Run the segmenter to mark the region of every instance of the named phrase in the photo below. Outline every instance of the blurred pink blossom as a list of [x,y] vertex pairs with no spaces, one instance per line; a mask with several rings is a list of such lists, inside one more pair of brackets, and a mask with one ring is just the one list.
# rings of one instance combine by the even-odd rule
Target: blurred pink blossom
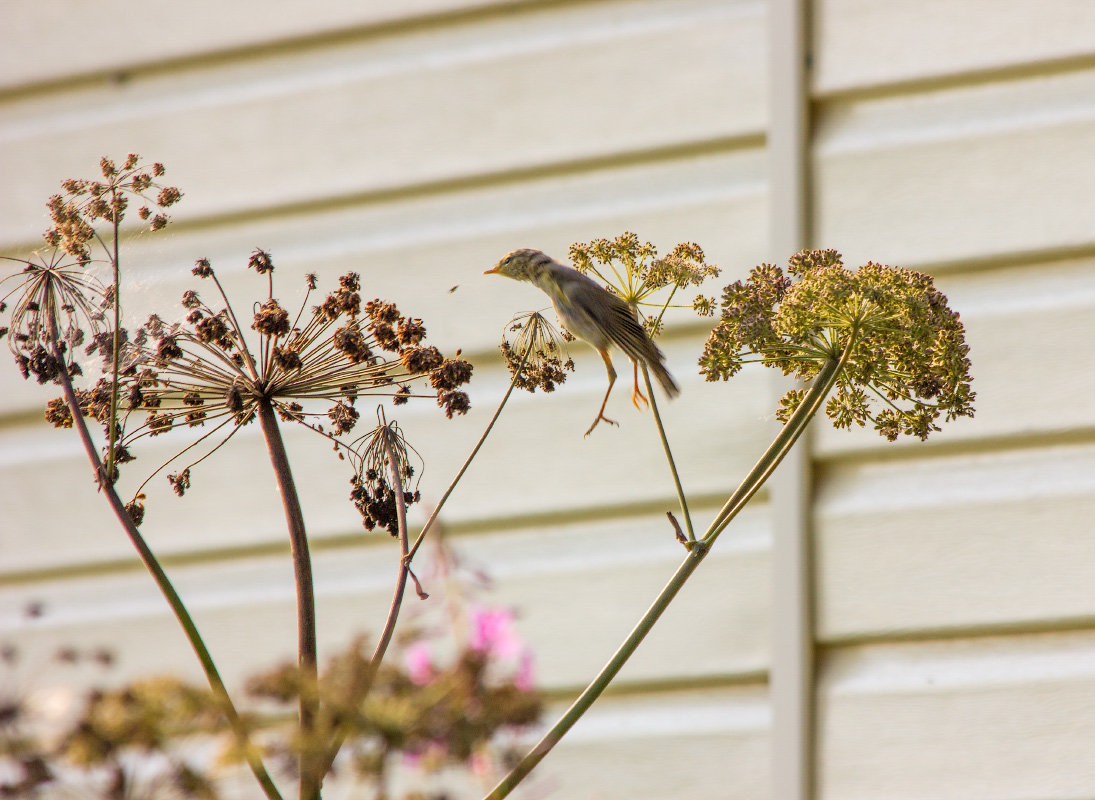
[[514,685],[519,689],[523,691],[533,691],[535,684],[535,659],[531,650],[526,648],[522,650],[518,667],[513,679]]
[[513,614],[509,609],[495,608],[474,608],[471,613],[471,623],[472,631],[469,645],[473,650],[483,653],[491,653],[501,658],[507,658],[519,655],[523,650],[523,646],[513,629]]
[[428,684],[432,679],[434,675],[431,648],[427,642],[416,642],[407,648],[404,655],[404,659],[410,680],[416,685],[421,686]]
[[480,778],[485,778],[490,776],[493,772],[493,760],[490,755],[486,750],[480,749],[472,753],[467,762],[470,771],[476,776]]

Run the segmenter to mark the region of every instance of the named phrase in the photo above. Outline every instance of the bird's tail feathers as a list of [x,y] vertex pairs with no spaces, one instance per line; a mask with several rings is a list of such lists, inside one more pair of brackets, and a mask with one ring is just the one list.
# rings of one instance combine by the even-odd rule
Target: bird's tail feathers
[[680,389],[662,362],[652,360],[647,362],[650,372],[671,400],[680,394]]

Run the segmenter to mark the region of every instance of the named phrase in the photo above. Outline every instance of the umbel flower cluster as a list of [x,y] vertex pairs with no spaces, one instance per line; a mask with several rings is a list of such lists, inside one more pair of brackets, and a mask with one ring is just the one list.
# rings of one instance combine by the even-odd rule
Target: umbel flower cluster
[[566,373],[574,371],[575,366],[565,346],[573,337],[555,327],[540,312],[526,312],[513,318],[507,328],[507,333],[516,333],[513,345],[504,335],[500,350],[507,368],[513,376],[515,386],[533,393],[538,388],[545,392],[551,392],[566,380]]
[[[721,320],[709,337],[699,364],[708,380],[728,379],[746,363],[759,362],[805,381],[815,377],[827,362],[844,361],[834,388],[824,411],[837,429],[869,423],[890,442],[904,434],[926,439],[940,415],[949,420],[973,414],[970,367],[964,329],[958,314],[949,308],[946,296],[936,290],[930,276],[912,270],[869,263],[852,272],[844,267],[839,253],[833,250],[804,251],[791,258],[786,273],[780,267],[766,263],[753,269],[748,278],[725,288],[720,304]],[[785,422],[803,400],[805,390],[792,390],[782,398],[778,417]]]
[[[11,300],[11,327],[0,327],[0,337],[8,335],[8,345],[24,378],[33,375],[40,384],[57,380],[62,364],[71,376],[82,372],[74,353],[82,347],[86,355],[99,354],[105,366],[113,360],[115,326],[108,320],[108,312],[116,311],[115,292],[87,271],[94,264],[116,265],[116,254],[111,250],[132,199],[140,203],[137,213],[151,231],[163,228],[170,222],[165,209],[177,203],[183,195],[176,187],[162,185],[156,180],[166,174],[162,164],[142,165],[137,154],[129,154],[120,167],[109,158],[100,159],[100,179],[70,179],[63,182],[64,194],[53,195],[46,204],[52,224],[42,235],[49,247],[27,259],[14,259],[25,265],[22,271],[4,278],[16,284],[0,298],[0,312],[5,312]],[[105,238],[95,226],[106,222],[114,232]],[[101,258],[93,258],[92,244],[102,245]]]
[[[426,329],[420,319],[403,316],[394,304],[378,300],[361,302],[359,277],[355,272],[341,276],[338,287],[311,309],[307,304],[317,284],[315,276],[307,276],[307,290],[299,308],[292,314],[273,295],[273,261],[266,251],[255,250],[248,266],[267,279],[267,298],[256,305],[248,327],[257,333],[258,347],[252,347],[244,327],[227,298],[210,262],[200,258],[192,273],[212,283],[218,302],[211,305],[195,290],[184,291],[185,321],[169,324],[154,314],[137,331],[131,342],[126,335],[119,382],[121,426],[115,461],[119,464],[133,460],[133,445],[144,438],[159,436],[177,428],[205,428],[199,439],[160,469],[180,463],[185,453],[194,457],[167,478],[180,497],[190,486],[192,467],[226,442],[240,427],[255,421],[260,403],[269,403],[283,421],[299,423],[330,440],[338,454],[362,461],[354,447],[342,438],[353,430],[360,414],[354,405],[361,395],[388,396],[398,405],[413,397],[412,385],[425,384],[448,417],[468,411],[468,396],[458,388],[470,379],[472,366],[461,358],[446,358],[438,349],[425,343]],[[106,425],[109,420],[113,383],[102,377],[92,388],[76,391],[82,413]],[[46,418],[61,428],[72,426],[71,412],[60,397],[50,402]],[[143,518],[143,497],[140,488],[128,507],[136,522]],[[367,528],[379,521],[376,515],[365,514]]]
[[[660,332],[665,311],[670,307],[677,292],[690,286],[698,286],[709,278],[720,275],[720,268],[706,262],[702,248],[694,242],[681,242],[666,256],[658,257],[656,248],[651,242],[641,242],[635,233],[625,232],[613,239],[598,239],[585,243],[573,243],[569,249],[569,257],[575,269],[583,273],[592,273],[604,283],[606,288],[637,309],[644,325],[653,336]],[[713,312],[714,300],[697,294],[691,306],[699,315],[710,316]],[[668,292],[660,302],[653,299],[656,292],[669,288]]]
[[51,196],[47,203],[52,225],[43,235],[47,243],[86,264],[93,260],[89,244],[96,238],[95,223],[101,220],[116,225],[123,220],[131,199],[136,199],[141,203],[136,214],[153,230],[160,230],[168,224],[170,218],[161,210],[177,204],[183,194],[175,187],[161,185],[155,181],[166,173],[163,164],[141,165],[139,155],[130,153],[120,167],[112,160],[105,157],[100,160],[101,180],[68,179],[61,184],[66,193]]

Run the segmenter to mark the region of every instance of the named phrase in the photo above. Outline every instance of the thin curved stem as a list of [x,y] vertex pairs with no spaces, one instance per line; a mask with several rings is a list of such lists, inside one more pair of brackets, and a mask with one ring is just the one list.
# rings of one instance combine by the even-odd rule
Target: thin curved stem
[[839,360],[829,360],[816,377],[812,388],[776,438],[712,522],[702,538],[693,546],[676,572],[607,664],[579,696],[558,721],[495,788],[486,796],[485,800],[500,800],[508,795],[552,749],[591,706],[618,673],[710,550],[711,545],[728,523],[761,486],[804,430],[833,386],[851,350],[854,335]]
[[102,491],[116,517],[128,536],[143,564],[153,578],[184,632],[201,665],[213,695],[235,736],[249,766],[267,798],[271,800],[284,800],[266,769],[256,748],[251,745],[247,729],[232,701],[213,659],[184,603],[152,551],[134,524],[112,482],[106,478],[106,469],[100,458],[85,421],[58,343],[57,330],[51,331],[54,354],[60,366],[60,376],[65,399],[73,419],[73,424],[78,433]]
[[[302,740],[308,743],[314,734],[316,717],[318,712],[316,626],[312,569],[302,510],[273,406],[269,399],[263,398],[257,403],[260,422],[281,496],[289,534],[297,596],[298,662],[304,688],[300,694],[299,715]],[[318,796],[322,778],[314,769],[313,759],[308,755],[308,748],[303,748],[300,757],[299,769],[300,777],[299,796],[301,800],[312,800]]]
[[437,519],[441,509],[471,464],[487,438],[511,395],[529,357],[532,350],[526,350],[518,367],[514,372],[509,385],[497,408],[479,439],[437,504],[416,538],[414,543],[405,557],[408,566],[413,559],[428,532]]
[[112,191],[113,224],[113,254],[111,260],[113,271],[113,291],[114,323],[112,337],[111,392],[106,471],[111,475],[115,473],[116,443],[118,438],[117,419],[118,415],[121,335],[120,261],[119,228],[116,190]]
[[642,371],[649,401],[658,432],[669,467],[685,523],[687,538],[689,542],[696,542],[692,520],[673,455],[666,435],[655,397],[647,366],[643,363]]
[[[409,541],[404,487],[397,457],[386,434],[383,440],[385,452],[388,460],[397,513],[397,534],[400,550],[400,557],[396,585],[386,621],[366,670],[355,678],[355,684],[351,686],[349,695],[353,704],[361,702],[369,692],[394,634],[410,571],[410,562],[408,546]],[[347,726],[341,726],[334,731],[332,744],[316,764],[317,774],[323,776],[329,771],[348,734]]]

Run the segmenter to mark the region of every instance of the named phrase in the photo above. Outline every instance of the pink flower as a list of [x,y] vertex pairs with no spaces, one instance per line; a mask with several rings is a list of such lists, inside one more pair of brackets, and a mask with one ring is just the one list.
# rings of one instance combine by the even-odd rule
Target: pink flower
[[404,655],[404,659],[409,678],[415,685],[422,686],[427,684],[433,679],[433,669],[431,648],[427,642],[416,642],[408,647]]
[[513,615],[510,610],[497,608],[482,608],[473,610],[471,615],[472,631],[469,644],[471,649],[483,653],[491,653],[501,658],[506,658],[520,654],[523,649],[521,642],[513,631]]
[[514,685],[519,689],[523,691],[533,691],[535,684],[535,661],[533,653],[529,649],[524,649],[521,653],[518,667],[513,679]]
[[467,766],[476,777],[483,778],[489,777],[493,771],[493,762],[489,754],[482,750],[477,750],[472,753],[467,762]]

